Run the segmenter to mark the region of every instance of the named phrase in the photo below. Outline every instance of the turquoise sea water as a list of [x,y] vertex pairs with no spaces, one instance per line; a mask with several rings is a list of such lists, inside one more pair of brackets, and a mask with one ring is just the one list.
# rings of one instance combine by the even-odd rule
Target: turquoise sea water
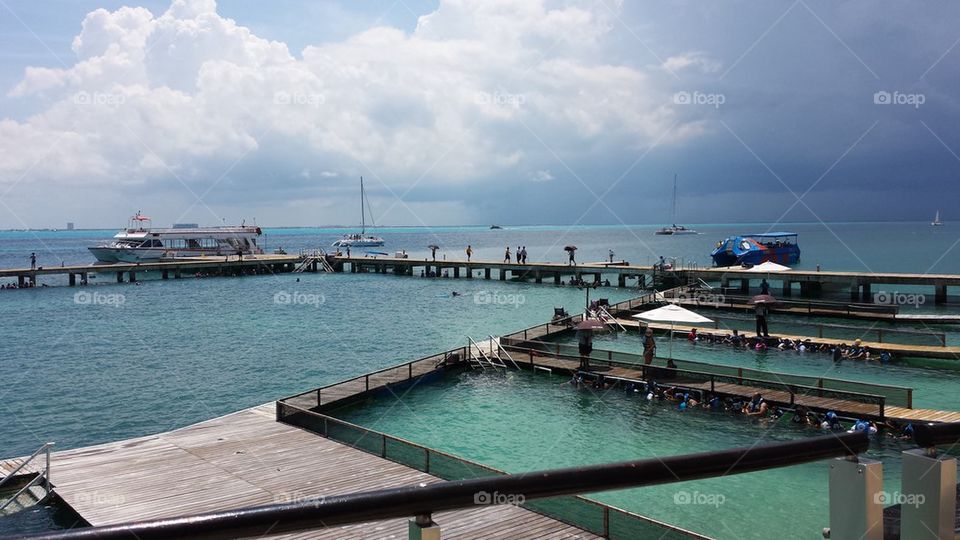
[[[403,395],[403,406],[398,406],[396,398],[386,396],[334,413],[349,421],[512,472],[522,472],[560,467],[649,458],[779,442],[823,434],[819,429],[793,426],[787,415],[776,423],[702,410],[679,411],[674,405],[657,401],[651,402],[618,389],[603,391],[570,385],[567,377],[521,372],[500,373],[469,372],[438,382],[421,384]],[[588,497],[720,539],[817,538],[829,521],[827,490],[828,467],[825,461],[753,473],[619,491],[593,494]],[[900,462],[897,455],[911,445],[890,437],[876,436],[867,457],[883,460],[886,491],[899,491]]]
[[[0,458],[26,454],[50,439],[67,448],[165,431],[457,346],[472,337],[509,332],[546,321],[558,304],[573,312],[584,303],[584,293],[573,288],[511,282],[406,278],[368,274],[291,274],[274,276],[146,281],[137,286],[100,278],[87,288],[52,287],[0,292],[0,413]],[[499,260],[505,246],[526,245],[531,261],[564,261],[563,245],[579,245],[578,261],[606,259],[608,249],[633,263],[650,263],[661,255],[707,264],[711,245],[726,235],[767,229],[756,225],[703,225],[704,235],[672,238],[653,236],[654,227],[525,227],[491,231],[482,227],[377,229],[387,242],[384,251],[404,249],[414,257],[426,257],[428,243],[442,245],[438,257],[462,258],[462,248],[471,243],[477,258]],[[960,237],[949,227],[909,224],[872,224],[790,225],[800,233],[804,267],[821,264],[823,269],[960,272],[960,257],[951,249]],[[42,266],[93,262],[85,247],[108,240],[114,231],[0,231],[0,267],[24,267],[32,250]],[[916,386],[918,405],[953,407],[960,399],[952,397],[952,372],[896,366],[861,373],[845,365],[839,375]],[[681,344],[675,353],[694,359],[807,372],[830,368],[816,360],[749,357],[703,347],[686,351]],[[288,252],[328,245],[344,232],[336,229],[266,229],[267,249],[283,246]],[[678,451],[674,434],[689,432],[694,440],[711,430],[715,420],[682,417],[670,426],[669,436],[643,439],[652,452],[666,454]],[[490,456],[494,466],[502,444],[519,444],[471,430],[464,456]],[[497,399],[536,412],[538,395],[521,388]],[[590,418],[586,407],[576,416],[557,415],[564,430],[602,421],[603,414]],[[474,302],[473,295],[485,291],[522,298],[524,302],[498,305]],[[575,463],[576,455],[551,457],[552,447],[536,450],[546,465]],[[592,293],[616,301],[635,295],[636,291],[611,288]],[[719,445],[755,438],[755,432],[736,430],[739,435],[715,439]],[[805,481],[803,475],[785,470],[776,486]],[[584,399],[565,392],[543,405],[569,401],[571,406]],[[77,303],[76,293],[97,293],[101,302]],[[302,299],[301,303],[277,304],[278,292]],[[598,434],[611,437],[610,448],[631,433]],[[610,346],[632,347],[629,336]],[[526,459],[505,453],[500,459]],[[451,298],[454,289],[465,296]]]

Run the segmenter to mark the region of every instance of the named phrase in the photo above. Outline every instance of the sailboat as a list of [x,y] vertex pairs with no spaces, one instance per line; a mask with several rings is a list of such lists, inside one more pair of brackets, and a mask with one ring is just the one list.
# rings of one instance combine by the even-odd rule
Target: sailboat
[[943,226],[943,222],[940,219],[940,214],[938,209],[937,211],[934,219],[932,223],[931,221],[931,226]]
[[332,244],[333,247],[375,247],[384,245],[384,240],[380,237],[366,234],[365,229],[365,207],[369,204],[366,200],[365,195],[362,176],[360,177],[361,199],[361,220],[362,224],[361,233],[346,235]]
[[672,226],[664,227],[656,231],[655,234],[660,235],[693,235],[698,234],[697,231],[681,226],[676,225],[677,192],[677,176],[675,173],[674,180],[672,210]]

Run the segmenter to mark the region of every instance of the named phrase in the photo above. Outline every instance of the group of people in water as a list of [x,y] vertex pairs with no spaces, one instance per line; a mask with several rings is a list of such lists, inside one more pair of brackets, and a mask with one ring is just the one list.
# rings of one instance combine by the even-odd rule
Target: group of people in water
[[587,386],[603,391],[620,385],[628,395],[640,396],[648,401],[656,401],[674,404],[677,410],[681,412],[698,409],[755,418],[767,423],[776,423],[786,416],[792,424],[828,431],[863,431],[873,435],[881,429],[895,438],[912,439],[913,427],[910,423],[902,424],[890,419],[882,423],[863,419],[843,419],[834,411],[817,412],[801,404],[791,409],[768,402],[761,393],[755,393],[749,398],[734,396],[723,397],[701,390],[662,385],[653,380],[646,382],[609,378],[601,374],[577,371],[569,383],[575,386]]
[[865,346],[860,339],[856,339],[852,344],[843,343],[837,344],[823,342],[818,343],[809,338],[801,338],[791,339],[786,337],[774,338],[755,336],[748,337],[741,334],[735,329],[729,334],[719,335],[699,332],[694,328],[687,334],[687,340],[692,343],[703,343],[729,345],[734,347],[757,351],[776,350],[829,354],[835,362],[846,360],[874,361],[886,364],[892,360],[892,354],[888,351],[882,351],[878,353]]

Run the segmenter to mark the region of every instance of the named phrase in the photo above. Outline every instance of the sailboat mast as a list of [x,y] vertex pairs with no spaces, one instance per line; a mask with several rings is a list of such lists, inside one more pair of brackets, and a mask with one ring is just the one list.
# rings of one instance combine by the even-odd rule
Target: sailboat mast
[[362,227],[361,234],[365,234],[365,222],[364,199],[364,192],[363,179],[361,175],[360,179],[361,187],[361,213]]
[[675,173],[674,179],[673,194],[672,211],[672,215],[671,219],[672,221],[672,225],[676,226],[676,219],[677,197],[677,174]]

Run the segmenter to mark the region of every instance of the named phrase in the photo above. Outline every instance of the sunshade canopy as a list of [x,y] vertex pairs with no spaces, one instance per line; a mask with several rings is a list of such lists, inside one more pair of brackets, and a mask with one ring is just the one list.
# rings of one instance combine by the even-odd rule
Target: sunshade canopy
[[702,324],[715,322],[710,319],[677,305],[670,304],[635,315],[632,317],[649,322],[669,323],[678,324]]

